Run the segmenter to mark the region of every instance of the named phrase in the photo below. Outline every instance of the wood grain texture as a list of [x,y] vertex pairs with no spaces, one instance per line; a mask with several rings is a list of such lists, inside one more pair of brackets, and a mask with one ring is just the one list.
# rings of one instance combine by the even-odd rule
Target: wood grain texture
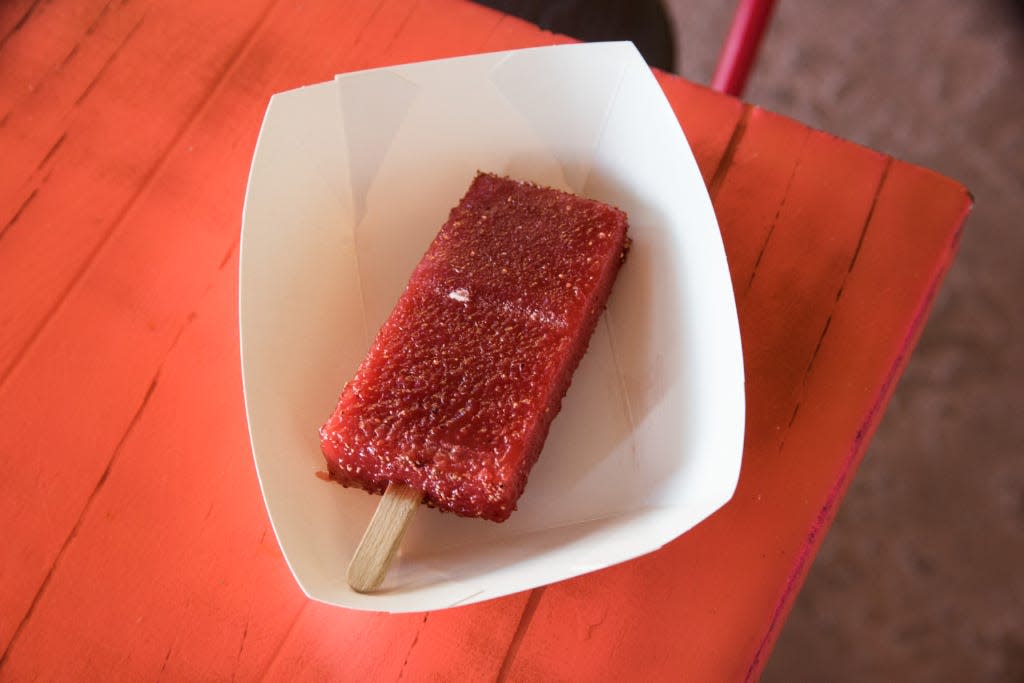
[[573,680],[644,673],[651,680],[756,677],[925,319],[971,199],[955,183],[659,73],[712,192],[737,292],[747,367],[748,431],[740,489],[723,510],[662,551],[585,577],[487,603],[427,614],[386,615],[340,610],[307,601],[294,584],[269,529],[250,459],[242,409],[237,354],[237,226],[252,148],[270,94],[357,68],[556,42],[563,39],[469,3],[396,0],[332,3],[76,3],[9,3],[0,13],[0,89],[0,140],[9,156],[0,178],[0,268],[6,293],[0,306],[0,523],[6,546],[0,566],[0,678],[9,679],[171,678],[180,679]]
[[305,602],[282,559],[264,511],[254,470],[245,460],[247,447],[244,411],[237,398],[239,384],[235,307],[237,257],[222,268],[212,289],[197,302],[196,313],[156,370],[148,399],[117,448],[107,471],[90,497],[75,530],[60,553],[48,581],[0,671],[3,679],[99,680],[116,673],[128,679],[215,680],[256,678],[269,664],[273,649]]
[[[244,185],[244,160],[239,158],[240,178],[217,174],[203,185],[203,193],[185,198],[175,187],[196,163],[217,169],[226,150],[211,144],[194,154],[195,146],[218,139],[221,131],[238,129],[226,111],[207,119],[214,124],[190,138],[194,150],[182,149],[177,173],[170,167],[140,196],[149,202],[135,213],[111,200],[109,193],[119,177],[100,172],[72,179],[48,206],[41,193],[32,208],[39,207],[40,215],[26,211],[22,218],[35,228],[6,233],[0,241],[0,260],[8,246],[19,254],[17,266],[6,270],[19,295],[1,299],[18,324],[1,327],[33,340],[0,387],[0,410],[11,429],[0,430],[0,449],[20,456],[4,459],[0,517],[21,531],[0,561],[0,613],[13,615],[0,622],[0,651],[6,646],[24,610],[32,601],[114,453],[153,380],[160,363],[237,237],[237,209],[222,203],[228,185],[240,202]],[[51,265],[60,271],[60,281],[73,283],[63,299],[53,302],[46,326],[40,329],[30,308],[45,287],[39,285]],[[89,246],[76,241],[96,223],[80,215],[61,223],[61,211],[75,207],[75,201],[98,202],[94,208],[101,224],[118,226],[107,243]],[[73,258],[62,265],[39,256],[66,239]],[[106,125],[84,129],[88,150],[103,142],[111,132]],[[157,110],[148,119],[155,128],[163,112],[162,101],[151,98],[147,106]],[[162,57],[149,60],[147,48],[135,57],[141,65],[163,67]],[[80,159],[72,156],[59,166],[77,175]],[[56,468],[48,453],[60,453],[73,460]],[[81,252],[92,248],[89,268],[82,269]],[[60,416],[60,430],[46,426],[55,414]],[[203,221],[191,220],[196,212],[203,212]]]
[[392,482],[385,491],[353,556],[346,573],[347,582],[356,592],[369,593],[378,589],[384,580],[406,531],[422,501],[423,494],[415,489]]
[[[27,80],[11,83],[1,91],[15,93],[0,125],[0,146],[8,156],[0,171],[0,271],[22,286],[17,297],[0,297],[0,383],[5,378],[113,233],[123,228],[126,216],[152,179],[158,165],[197,116],[212,91],[220,84],[260,19],[268,0],[183,7],[157,0],[142,0],[96,10],[96,17],[81,17],[74,32],[62,29],[69,16],[77,18],[80,13],[47,2],[20,31],[33,33],[32,45],[47,46],[56,34],[78,46],[68,60],[22,76]],[[0,59],[16,58],[12,40],[0,55]],[[62,59],[61,50],[42,50],[54,60]]]

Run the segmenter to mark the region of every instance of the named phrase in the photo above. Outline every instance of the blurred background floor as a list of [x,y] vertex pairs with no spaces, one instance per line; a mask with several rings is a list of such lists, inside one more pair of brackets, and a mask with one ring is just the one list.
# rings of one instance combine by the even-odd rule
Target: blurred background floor
[[[1024,351],[1021,340],[1024,282],[1024,3],[1007,0],[862,0],[844,3],[815,0],[780,0],[743,99],[891,155],[935,169],[964,183],[976,196],[976,206],[966,225],[959,256],[942,289],[922,338],[817,559],[767,667],[763,681],[1024,681],[1024,410]],[[667,0],[676,34],[676,70],[690,80],[708,83],[735,5],[732,0]]]

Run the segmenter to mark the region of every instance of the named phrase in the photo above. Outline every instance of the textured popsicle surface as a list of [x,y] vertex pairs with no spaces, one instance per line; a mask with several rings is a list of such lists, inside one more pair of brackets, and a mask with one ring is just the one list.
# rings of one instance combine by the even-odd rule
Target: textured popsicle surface
[[321,443],[331,477],[342,484],[381,494],[391,481],[423,490],[425,503],[462,515],[504,521],[514,509],[598,319],[627,248],[625,213],[593,200],[489,174],[478,174],[414,271],[407,286],[353,379],[344,387],[336,410],[320,430]]

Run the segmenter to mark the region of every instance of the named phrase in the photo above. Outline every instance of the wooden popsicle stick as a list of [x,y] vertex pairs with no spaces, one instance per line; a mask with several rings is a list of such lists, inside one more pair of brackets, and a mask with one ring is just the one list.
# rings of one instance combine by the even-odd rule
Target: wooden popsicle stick
[[350,586],[359,593],[373,592],[380,586],[385,576],[406,531],[422,501],[423,495],[420,491],[401,484],[391,483],[386,490],[362,538],[348,567],[347,580]]

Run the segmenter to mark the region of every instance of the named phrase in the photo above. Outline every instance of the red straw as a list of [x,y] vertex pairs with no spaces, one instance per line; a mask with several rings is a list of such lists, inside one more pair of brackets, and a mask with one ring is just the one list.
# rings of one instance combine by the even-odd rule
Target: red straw
[[711,83],[712,89],[738,97],[742,93],[755,58],[762,37],[775,4],[775,0],[740,0],[735,14]]

